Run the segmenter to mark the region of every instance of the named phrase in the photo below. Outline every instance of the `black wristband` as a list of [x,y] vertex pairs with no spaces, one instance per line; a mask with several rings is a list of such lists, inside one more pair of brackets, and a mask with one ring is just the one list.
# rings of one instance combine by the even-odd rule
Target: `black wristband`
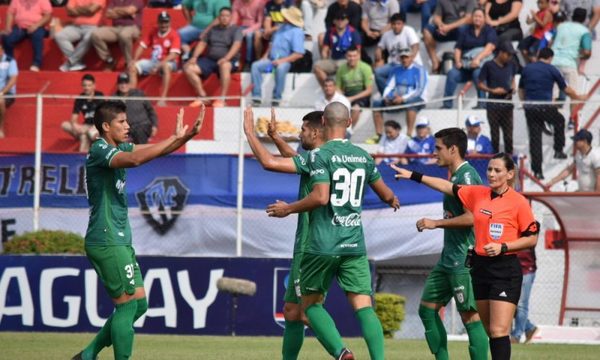
[[506,243],[502,243],[501,246],[501,254],[503,254],[507,252],[508,251],[508,247]]
[[422,181],[423,174],[419,173],[420,172],[413,171],[411,174],[410,179],[418,183],[421,183]]

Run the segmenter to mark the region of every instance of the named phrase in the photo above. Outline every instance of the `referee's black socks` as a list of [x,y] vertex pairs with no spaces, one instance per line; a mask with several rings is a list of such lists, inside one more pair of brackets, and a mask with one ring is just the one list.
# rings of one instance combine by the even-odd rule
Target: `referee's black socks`
[[511,356],[511,347],[510,338],[507,334],[507,336],[495,338],[490,338],[489,343],[490,343],[490,347],[492,360],[510,360]]

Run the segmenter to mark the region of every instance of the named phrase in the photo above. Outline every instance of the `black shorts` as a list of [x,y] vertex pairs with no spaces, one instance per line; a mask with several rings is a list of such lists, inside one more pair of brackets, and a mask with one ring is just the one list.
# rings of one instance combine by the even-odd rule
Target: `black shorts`
[[522,281],[522,273],[520,263],[516,255],[504,255],[493,257],[474,255],[472,263],[471,274],[473,285],[475,300],[493,300],[510,302],[517,305],[520,297]]
[[361,98],[351,102],[351,106],[357,105],[358,106],[362,108],[365,107],[369,107],[370,105],[370,98],[366,97],[365,98]]

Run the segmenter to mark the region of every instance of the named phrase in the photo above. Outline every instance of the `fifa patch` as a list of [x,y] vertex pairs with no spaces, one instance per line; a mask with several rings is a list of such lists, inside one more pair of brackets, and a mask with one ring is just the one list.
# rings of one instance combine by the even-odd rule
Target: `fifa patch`
[[178,177],[160,177],[155,179],[142,190],[135,194],[143,216],[148,223],[158,234],[163,235],[167,233],[173,226],[185,207],[190,190],[184,186]]
[[504,225],[499,223],[490,223],[489,226],[489,233],[493,240],[498,240],[502,237]]

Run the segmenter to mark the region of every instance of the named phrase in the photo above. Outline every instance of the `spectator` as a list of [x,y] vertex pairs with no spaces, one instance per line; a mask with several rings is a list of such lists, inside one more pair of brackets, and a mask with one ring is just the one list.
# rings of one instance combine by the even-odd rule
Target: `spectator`
[[[543,181],[542,162],[542,132],[546,124],[553,128],[554,142],[554,159],[566,159],[567,155],[563,151],[565,143],[565,119],[554,104],[525,104],[524,108],[529,134],[529,143],[531,159],[531,168],[537,178]],[[575,90],[566,84],[564,79],[558,70],[551,64],[554,54],[551,48],[540,49],[537,61],[526,66],[522,72],[519,84],[519,95],[522,100],[551,102],[552,98],[553,85],[555,84],[571,98],[577,100],[586,100],[587,96],[578,95]]]
[[[418,59],[419,46],[420,40],[413,28],[405,24],[406,18],[404,12],[393,14],[390,20],[391,29],[383,33],[375,52],[375,79],[378,90],[382,95],[389,75],[395,67],[401,64],[399,53],[399,49],[410,48],[413,59]],[[384,52],[387,52],[387,64],[384,64]]]
[[534,247],[517,252],[517,256],[519,260],[523,277],[521,288],[521,294],[519,299],[515,316],[514,327],[511,333],[510,338],[511,343],[519,343],[522,335],[526,335],[525,343],[529,343],[535,335],[538,329],[528,318],[529,312],[529,300],[537,269],[535,251],[535,247]]
[[352,47],[361,48],[361,38],[357,30],[350,26],[348,21],[348,17],[345,12],[341,12],[335,15],[334,22],[335,26],[327,31],[321,50],[321,59],[315,63],[313,70],[321,88],[326,78],[335,74],[341,65],[346,62],[345,56],[348,49]]
[[412,13],[417,12],[421,12],[421,30],[425,29],[425,28],[429,23],[432,13],[436,7],[437,0],[400,0],[401,12],[404,14],[411,12]]
[[364,34],[363,44],[366,47],[377,45],[381,39],[382,34],[390,29],[390,19],[392,15],[398,13],[400,10],[398,1],[382,0],[368,0],[363,2],[362,7],[362,14],[361,27]]
[[278,104],[282,98],[282,94],[285,87],[286,76],[290,69],[293,62],[302,58],[305,51],[304,46],[303,20],[301,11],[295,7],[290,7],[282,10],[281,12],[285,21],[274,34],[272,43],[262,59],[254,62],[251,67],[251,73],[253,86],[252,93],[255,102],[261,97],[262,77],[263,73],[275,72],[275,85],[273,93],[273,103]]
[[560,10],[565,13],[566,19],[571,19],[574,13],[576,8],[582,8],[586,10],[587,17],[584,24],[587,25],[590,32],[595,33],[595,29],[600,19],[600,1],[596,0],[560,0]]
[[501,100],[506,100],[502,103],[490,102],[486,103],[486,112],[490,127],[491,141],[493,149],[493,153],[499,153],[500,128],[502,129],[504,145],[504,153],[513,154],[513,111],[512,96],[516,89],[515,76],[519,70],[514,55],[517,53],[510,42],[503,42],[498,45],[497,54],[493,61],[489,61],[483,64],[478,80],[479,88],[484,92],[488,92],[488,99]]
[[[424,102],[428,81],[428,76],[426,70],[421,66],[414,63],[412,54],[410,48],[404,48],[399,51],[399,55],[401,60],[401,65],[394,68],[390,74],[388,81],[382,96],[382,100],[378,101],[373,105],[376,107],[406,105],[413,105],[396,111],[406,110],[407,135],[411,137],[417,114],[424,106],[423,104],[418,104]],[[367,143],[378,143],[382,133],[383,127],[383,117],[381,111],[373,111],[373,117],[376,133],[374,137],[367,140]]]
[[91,35],[92,43],[100,59],[104,61],[106,70],[114,70],[116,63],[109,50],[108,43],[113,43],[118,42],[126,62],[126,66],[129,67],[132,61],[133,43],[139,38],[142,24],[142,16],[144,5],[143,0],[108,0],[108,5],[105,13],[105,17],[112,20],[112,26],[103,26],[94,30]]
[[600,148],[592,148],[592,142],[593,138],[592,133],[585,129],[580,129],[573,138],[574,142],[574,147],[577,151],[573,164],[571,164],[558,175],[551,180],[547,185],[549,188],[561,181],[565,179],[577,169],[578,191],[589,192],[600,192]]
[[[573,13],[572,21],[566,21],[558,26],[552,45],[553,50],[555,55],[551,64],[556,66],[563,76],[567,84],[574,89],[579,89],[579,74],[583,74],[586,60],[591,57],[592,43],[592,36],[588,28],[583,25],[586,18],[586,10],[582,8],[576,8]],[[571,119],[576,115],[576,104],[571,104]],[[559,95],[559,100],[565,100],[565,94],[561,91]],[[570,119],[570,129],[575,123]]]
[[254,59],[254,43],[255,33],[261,28],[264,18],[264,0],[233,0],[232,9],[232,23],[240,27],[246,43],[245,65],[249,70],[250,65]]
[[16,84],[18,73],[18,69],[16,61],[5,53],[3,48],[0,44],[0,139],[5,138],[4,126],[4,122],[6,110],[15,102],[15,97],[10,97],[6,98],[3,96],[7,95],[11,96],[16,94]]
[[3,42],[3,47],[6,54],[9,58],[14,58],[14,47],[26,38],[30,38],[33,49],[33,59],[30,71],[39,72],[42,65],[43,49],[43,39],[46,34],[45,26],[50,22],[52,13],[52,8],[49,0],[32,0],[26,1],[12,0],[6,13],[6,19],[5,30],[1,33]]
[[548,0],[538,0],[539,11],[531,10],[531,14],[528,16],[526,21],[528,25],[534,23],[535,25],[533,33],[525,38],[520,42],[518,47],[520,50],[525,60],[529,62],[535,61],[535,58],[539,49],[539,45],[545,34],[548,31],[553,28],[553,15],[549,9],[549,4]]
[[134,144],[146,144],[151,137],[155,136],[158,130],[158,119],[156,113],[151,104],[148,100],[129,100],[128,97],[137,97],[135,98],[146,97],[142,90],[131,88],[129,75],[125,72],[119,74],[117,81],[117,90],[114,96],[124,97],[123,101],[127,107],[127,120],[130,126],[129,133],[131,140]]
[[[207,78],[213,73],[217,73],[220,79],[221,91],[221,99],[213,100],[212,107],[221,107],[225,106],[225,97],[229,89],[231,77],[231,72],[237,70],[239,63],[239,57],[243,37],[241,28],[232,23],[232,14],[230,8],[224,7],[220,12],[218,25],[211,28],[202,36],[201,41],[197,44],[191,57],[184,66],[184,72],[188,80],[200,98],[191,103],[190,106],[195,107],[200,106],[203,101],[201,98],[207,96],[202,84],[202,80]],[[204,53],[208,48],[206,55],[199,58],[200,55]]]
[[440,69],[440,60],[436,52],[436,42],[440,41],[443,42],[457,40],[459,34],[458,29],[463,25],[468,25],[471,21],[471,15],[476,5],[475,0],[438,0],[436,5],[432,22],[423,28],[423,39],[427,49],[431,62],[432,73],[439,73]]
[[[416,123],[416,135],[409,141],[405,152],[406,154],[421,155],[430,155],[434,153],[435,147],[435,138],[431,134],[430,125],[429,120],[425,117],[420,117]],[[425,164],[432,164],[436,163],[436,159],[432,157],[421,157],[417,158],[413,158],[409,161]],[[401,162],[404,164],[408,163],[404,157]]]
[[498,43],[502,43],[508,41],[521,41],[523,38],[523,34],[519,20],[519,14],[523,5],[522,0],[490,0],[485,5],[486,23],[494,28],[498,37]]
[[351,112],[351,105],[349,100],[343,95],[337,91],[335,79],[331,78],[327,78],[324,82],[322,89],[323,90],[323,94],[315,104],[315,109],[319,111],[323,111],[325,107],[329,104],[333,102],[339,102],[345,105],[348,109],[349,113]]
[[304,28],[306,39],[312,41],[312,38],[315,14],[319,9],[324,8],[327,4],[325,0],[296,0],[295,2],[297,7],[299,5],[303,15],[304,24]]
[[[74,20],[53,36],[55,40],[66,60],[59,68],[60,72],[85,70],[86,66],[82,61],[91,46],[91,37],[92,33],[98,26],[102,17],[102,12],[106,4],[106,0],[70,0],[66,7],[67,15]],[[77,42],[76,46],[73,45]]]
[[[70,120],[62,123],[61,128],[66,132],[73,136],[75,139],[80,141],[79,152],[88,152],[91,143],[96,139],[98,132],[94,125],[95,108],[103,101],[99,98],[105,95],[101,92],[96,90],[95,78],[90,74],[85,74],[82,78],[81,83],[83,91],[80,93],[80,97],[75,100]],[[80,125],[78,121],[80,112],[83,117],[83,123]]]
[[361,29],[362,17],[362,9],[360,5],[356,2],[352,0],[338,0],[330,4],[326,14],[325,23],[326,29],[331,29],[334,25],[334,20],[337,15],[342,12],[346,13],[349,19],[349,25],[356,29]]
[[263,41],[271,42],[273,35],[281,26],[285,24],[285,20],[282,14],[282,9],[291,6],[291,0],[269,0],[266,4],[264,8],[263,21],[262,28],[257,31],[254,36],[254,47],[256,51],[256,58],[261,58],[264,56],[263,51]]
[[481,123],[484,122],[475,115],[469,115],[465,121],[466,130],[467,134],[467,153],[472,155],[475,154],[493,154],[494,152],[489,138],[481,133]]
[[183,0],[182,5],[183,14],[188,24],[178,30],[181,40],[183,55],[182,57],[183,61],[187,61],[191,50],[191,44],[199,39],[201,34],[206,30],[216,24],[221,8],[226,7],[230,7],[230,0]]
[[346,63],[340,66],[336,74],[336,85],[348,99],[352,106],[351,116],[352,120],[352,127],[348,130],[351,136],[354,127],[360,118],[361,107],[370,107],[370,99],[373,89],[373,73],[371,67],[360,59],[360,51],[355,47],[350,47],[346,53]]
[[[172,72],[177,70],[178,66],[178,60],[181,53],[179,34],[171,28],[171,17],[166,11],[162,11],[158,16],[157,21],[158,27],[149,32],[141,42],[134,56],[134,58],[129,68],[130,84],[134,89],[137,85],[138,75],[145,76],[160,73],[162,77],[161,101],[160,99],[157,104],[159,106],[166,106],[166,98],[168,91]],[[152,48],[151,58],[139,60],[146,48]]]
[[[393,120],[387,120],[384,125],[385,131],[379,143],[377,154],[401,154],[405,152],[409,141],[409,137],[401,133],[401,125]],[[377,166],[382,162],[386,164],[400,162],[400,157],[378,157],[374,159]]]
[[[480,8],[473,10],[472,17],[472,25],[468,25],[462,28],[459,33],[454,52],[454,66],[447,75],[444,94],[444,97],[453,96],[458,83],[463,83],[472,80],[476,87],[478,98],[484,98],[485,96],[478,86],[478,78],[481,70],[481,66],[487,61],[492,59],[492,54],[496,46],[497,39],[495,31],[491,26],[485,24],[484,11]],[[442,107],[447,109],[452,108],[453,100],[445,100]],[[478,104],[476,108],[484,108],[484,104]]]

